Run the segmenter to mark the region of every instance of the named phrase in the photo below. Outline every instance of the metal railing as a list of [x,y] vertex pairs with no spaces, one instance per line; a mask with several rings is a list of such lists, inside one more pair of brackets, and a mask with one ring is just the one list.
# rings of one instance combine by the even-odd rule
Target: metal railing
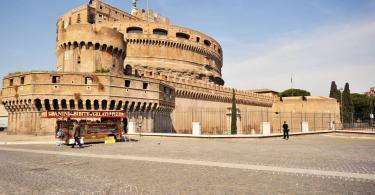
[[[266,110],[246,110],[244,111],[238,111],[237,116],[237,134],[262,134],[262,123],[267,122],[270,124],[272,133],[278,133],[282,132],[282,126],[285,120],[288,124],[291,132],[302,132],[302,123],[307,121],[309,131],[331,130],[340,128],[340,113],[309,113],[287,112],[279,112],[277,113]],[[156,116],[155,119],[155,127],[161,126],[168,127],[170,125],[165,124],[171,122],[169,130],[161,130],[157,128],[155,132],[176,133],[192,134],[192,122],[199,122],[201,125],[202,134],[211,135],[221,135],[230,134],[231,122],[231,110],[191,110],[182,112],[176,111],[169,116],[164,115],[160,117]]]

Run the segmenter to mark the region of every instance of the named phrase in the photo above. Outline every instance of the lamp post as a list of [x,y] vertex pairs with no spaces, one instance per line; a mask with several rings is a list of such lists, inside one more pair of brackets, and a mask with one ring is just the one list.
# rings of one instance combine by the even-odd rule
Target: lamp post
[[343,97],[342,99],[343,95],[343,88],[341,88],[339,89],[341,97],[340,106],[340,108],[341,122],[343,128]]

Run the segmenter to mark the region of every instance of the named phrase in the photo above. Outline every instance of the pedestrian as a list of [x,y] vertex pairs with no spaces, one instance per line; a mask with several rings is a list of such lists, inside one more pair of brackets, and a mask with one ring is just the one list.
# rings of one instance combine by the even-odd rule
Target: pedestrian
[[284,121],[284,123],[282,127],[283,127],[283,139],[287,139],[288,141],[289,137],[289,130],[288,125],[286,121]]
[[61,145],[61,136],[60,132],[61,132],[59,125],[58,121],[57,123],[56,121],[55,130],[55,135],[56,145],[59,146]]
[[73,130],[74,142],[72,146],[73,149],[77,143],[81,149],[82,147],[82,145],[80,141],[81,131],[80,125],[79,125],[77,121],[74,121],[73,124]]

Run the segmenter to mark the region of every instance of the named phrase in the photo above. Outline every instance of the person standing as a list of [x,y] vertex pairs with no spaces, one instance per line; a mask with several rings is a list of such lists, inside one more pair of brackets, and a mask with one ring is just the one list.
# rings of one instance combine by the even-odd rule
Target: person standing
[[73,129],[74,143],[72,146],[73,149],[77,143],[81,149],[82,145],[80,141],[81,131],[80,125],[79,125],[77,121],[74,121],[73,125]]
[[289,130],[288,125],[286,121],[284,121],[284,123],[282,127],[283,127],[283,139],[287,139],[288,141],[289,137]]

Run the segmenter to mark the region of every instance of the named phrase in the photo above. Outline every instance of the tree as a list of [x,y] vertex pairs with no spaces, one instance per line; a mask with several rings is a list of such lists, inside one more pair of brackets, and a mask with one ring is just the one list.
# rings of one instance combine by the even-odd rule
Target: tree
[[366,95],[355,93],[351,94],[354,110],[354,118],[355,120],[359,119],[363,121],[366,121],[371,113],[373,105],[372,104],[372,98]]
[[236,105],[235,90],[233,89],[232,103],[231,114],[231,134],[237,134],[237,110]]
[[311,94],[311,93],[305,90],[301,89],[288,89],[280,93],[279,94],[280,97],[284,97],[299,96],[310,96]]
[[343,119],[344,123],[349,123],[353,122],[352,117],[354,113],[354,110],[353,103],[351,98],[349,84],[347,83],[346,82],[342,96],[342,103],[343,115]]
[[341,103],[341,93],[337,88],[337,86],[334,80],[333,82],[332,80],[331,85],[330,93],[329,97],[334,98],[339,102]]

